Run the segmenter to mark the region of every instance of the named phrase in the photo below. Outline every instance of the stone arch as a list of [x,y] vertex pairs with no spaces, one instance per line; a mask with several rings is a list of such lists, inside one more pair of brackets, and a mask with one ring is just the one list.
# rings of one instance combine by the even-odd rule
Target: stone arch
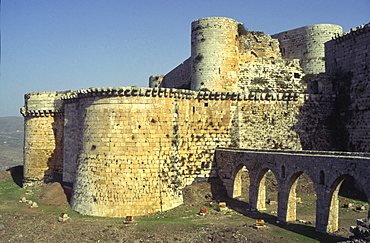
[[[353,178],[364,188],[365,185],[361,184],[359,180],[356,180],[356,177],[349,174],[345,174],[337,177],[331,185],[330,188],[329,198],[328,206],[329,204],[328,213],[327,232],[331,233],[337,231],[339,228],[339,192],[342,185],[344,181],[348,178]],[[365,190],[364,193],[367,197],[368,198],[369,194],[368,196]]]
[[248,173],[247,170],[243,164],[239,164],[234,171],[234,177],[233,184],[232,197],[234,198],[242,196],[243,180],[242,181],[243,173]]
[[287,210],[286,221],[295,221],[296,219],[296,188],[299,176],[304,172],[301,171],[294,174],[293,174],[288,183],[288,197]]
[[[298,171],[291,176],[287,186],[288,192],[287,204],[287,208],[286,221],[295,221],[297,218],[297,202],[301,200],[301,198],[297,198],[297,187],[298,181],[300,177],[305,177],[310,180],[311,183],[307,185],[312,185],[312,189],[314,190],[315,195],[317,190],[316,185],[309,174],[305,173],[302,171]],[[305,197],[309,195],[304,195]],[[317,196],[315,196],[316,198],[317,200]],[[304,203],[304,199],[302,202]],[[306,198],[309,199],[311,198]]]
[[346,174],[338,177],[332,184],[330,188],[329,201],[329,211],[327,228],[327,232],[334,232],[338,230],[339,208],[339,201],[338,196],[339,190],[342,184],[346,178],[351,175]]
[[257,192],[256,209],[259,210],[265,210],[266,208],[266,180],[268,172],[271,172],[275,178],[276,179],[277,178],[275,173],[271,170],[268,168],[263,168],[259,173],[257,179]]

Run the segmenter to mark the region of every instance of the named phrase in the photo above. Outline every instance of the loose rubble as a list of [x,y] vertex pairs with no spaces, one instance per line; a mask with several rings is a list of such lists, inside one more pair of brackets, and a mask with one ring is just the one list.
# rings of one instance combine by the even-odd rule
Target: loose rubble
[[358,226],[351,226],[350,228],[350,232],[354,234],[354,235],[350,237],[349,241],[344,241],[347,243],[361,243],[370,242],[370,219],[368,218],[364,218],[366,219],[359,219],[356,221],[357,225]]

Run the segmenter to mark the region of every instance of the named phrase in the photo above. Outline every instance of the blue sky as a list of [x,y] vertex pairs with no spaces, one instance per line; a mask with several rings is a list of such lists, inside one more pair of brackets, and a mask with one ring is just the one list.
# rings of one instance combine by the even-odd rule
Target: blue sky
[[1,65],[0,88],[0,116],[20,116],[19,109],[23,104],[23,95],[30,92],[72,90],[93,87],[120,87],[131,86],[148,87],[148,76],[166,73],[190,56],[190,25],[193,20],[205,17],[229,17],[243,23],[246,28],[271,34],[307,25],[325,23],[342,25],[344,31],[370,22],[370,0],[304,0],[257,1],[237,0],[173,0],[161,1],[137,0],[133,1],[113,0],[3,0],[1,4]]

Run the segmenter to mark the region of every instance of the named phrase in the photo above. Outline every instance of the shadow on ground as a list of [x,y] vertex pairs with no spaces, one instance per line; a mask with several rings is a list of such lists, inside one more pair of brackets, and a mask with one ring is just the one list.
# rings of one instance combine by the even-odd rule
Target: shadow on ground
[[254,219],[263,219],[267,223],[304,236],[323,242],[327,243],[345,241],[348,239],[346,238],[326,233],[321,233],[316,231],[314,226],[305,225],[301,224],[293,223],[285,224],[287,223],[277,223],[277,217],[270,214],[257,211],[255,212],[250,212],[249,210],[250,206],[249,203],[234,199],[227,196],[226,190],[223,186],[221,180],[217,178],[213,178],[208,181],[211,185],[211,189],[212,193],[214,199],[218,201],[223,201],[227,203],[228,207],[245,216]]
[[10,172],[10,173],[14,182],[15,183],[20,187],[22,187],[24,174],[23,173],[23,166],[19,165],[20,166],[15,166],[8,169],[6,170]]
[[[55,177],[46,184],[42,185],[45,187],[41,196],[41,194],[38,196],[42,197],[46,197],[46,198],[50,197],[48,204],[53,205],[59,205],[65,203],[70,203],[72,193],[72,189],[71,187],[62,185],[61,178],[55,176]],[[23,187],[24,174],[23,171],[23,166],[19,165],[19,166],[12,167],[6,170],[11,173],[10,174],[15,184],[19,186],[19,187]]]

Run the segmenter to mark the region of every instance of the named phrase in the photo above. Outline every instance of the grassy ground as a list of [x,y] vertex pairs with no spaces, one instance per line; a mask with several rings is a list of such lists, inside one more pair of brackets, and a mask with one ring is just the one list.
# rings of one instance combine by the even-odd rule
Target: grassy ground
[[[116,218],[106,218],[83,216],[71,210],[64,195],[54,196],[59,184],[33,190],[30,194],[16,184],[8,172],[0,172],[0,224],[4,225],[5,229],[0,231],[0,242],[134,242],[337,242],[345,239],[347,232],[340,231],[336,234],[323,234],[314,231],[314,219],[311,224],[293,223],[286,225],[276,223],[276,205],[269,205],[265,212],[247,212],[248,203],[234,199],[226,199],[228,209],[219,212],[216,207],[207,207],[207,215],[199,216],[199,204],[188,203],[170,211],[135,218],[133,223],[124,225],[124,219]],[[302,195],[302,204],[298,204],[297,213],[303,219],[307,219],[315,214],[312,205],[314,194]],[[355,225],[355,219],[364,216],[352,210],[340,208],[341,222],[350,225]],[[38,208],[30,208],[27,204],[18,202],[19,198],[23,196],[30,200],[37,202]],[[257,219],[264,219],[268,227],[257,230],[253,227]],[[71,219],[64,222],[58,222],[59,213],[67,213]],[[192,190],[200,192],[200,188]],[[53,196],[48,198],[48,194]]]

